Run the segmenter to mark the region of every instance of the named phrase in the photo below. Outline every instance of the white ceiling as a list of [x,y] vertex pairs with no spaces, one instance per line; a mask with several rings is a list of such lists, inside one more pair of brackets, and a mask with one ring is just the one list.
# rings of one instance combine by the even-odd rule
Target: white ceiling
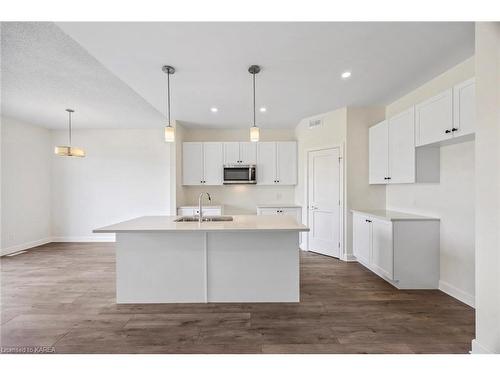
[[[267,114],[258,114],[258,124],[264,127],[293,127],[302,118],[348,105],[352,106],[385,104],[407,92],[474,54],[474,23],[217,23],[163,23],[58,23],[60,27],[77,41],[108,68],[158,109],[164,111],[166,78],[160,67],[167,62],[178,70],[172,78],[172,116],[189,124],[216,127],[247,127],[251,121],[251,77],[246,68],[252,64],[259,64],[264,68],[257,78],[257,105],[267,107]],[[343,82],[339,75],[346,69],[352,70],[352,79]],[[213,106],[219,107],[219,112],[215,115],[208,110]]]
[[163,126],[163,116],[139,95],[109,71],[76,42],[52,23],[4,23],[1,30],[2,49],[1,64],[2,114],[40,126],[57,129],[67,127],[67,117],[66,108],[72,108],[76,110],[73,116],[74,128],[133,128]]
[[[35,118],[48,127],[65,126],[64,107],[73,106],[81,112],[83,127],[160,127],[165,106],[166,77],[160,67],[165,64],[173,65],[178,70],[172,78],[172,117],[192,126],[227,127],[248,127],[251,121],[251,75],[246,71],[250,64],[259,64],[263,68],[257,79],[257,105],[267,107],[266,114],[256,113],[259,126],[270,128],[293,127],[303,118],[345,106],[376,105],[386,104],[474,54],[474,23],[155,23],[106,23],[56,23],[71,39],[53,24],[12,24],[2,29],[3,65],[3,109],[10,113]],[[352,77],[348,80],[340,80],[340,73],[352,69]],[[209,112],[212,105],[220,108],[218,113]]]

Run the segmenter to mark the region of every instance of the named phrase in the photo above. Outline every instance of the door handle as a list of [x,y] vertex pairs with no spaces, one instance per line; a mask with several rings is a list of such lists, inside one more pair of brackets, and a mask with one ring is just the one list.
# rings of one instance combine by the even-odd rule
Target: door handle
[[452,128],[451,131],[452,132],[458,131],[460,129],[456,128]]
[[451,133],[452,130],[448,129],[445,131],[446,134]]

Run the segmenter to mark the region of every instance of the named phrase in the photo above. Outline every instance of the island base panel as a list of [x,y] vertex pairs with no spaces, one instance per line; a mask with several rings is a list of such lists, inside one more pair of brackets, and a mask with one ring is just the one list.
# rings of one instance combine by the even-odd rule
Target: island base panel
[[148,232],[126,233],[117,233],[116,260],[116,303],[175,303],[238,302],[299,302],[299,249],[298,245],[299,233],[294,231],[258,232],[203,232],[191,231],[154,233]]

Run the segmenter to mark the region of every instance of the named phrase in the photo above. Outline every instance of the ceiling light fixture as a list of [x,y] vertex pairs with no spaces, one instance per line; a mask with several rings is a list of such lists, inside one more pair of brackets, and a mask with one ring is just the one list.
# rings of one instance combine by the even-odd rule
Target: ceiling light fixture
[[212,107],[210,108],[211,112],[215,113],[218,112],[218,108],[216,107]]
[[351,77],[351,73],[350,71],[346,71],[341,74],[342,79],[347,79]]
[[175,129],[171,126],[170,111],[171,104],[170,101],[170,75],[175,74],[175,68],[169,65],[165,65],[162,67],[162,71],[167,74],[167,93],[166,114],[168,123],[164,130],[165,142],[175,142]]
[[260,110],[261,113],[262,111],[262,113],[267,111],[267,108],[266,107],[262,107],[258,110]]
[[256,125],[256,112],[255,95],[256,97],[255,90],[255,75],[259,73],[261,69],[258,65],[251,65],[248,70],[251,75],[252,73],[253,87],[253,124],[251,128],[250,129],[250,140],[253,142],[258,142],[259,140],[259,129]]
[[66,112],[68,112],[69,119],[68,124],[69,122],[69,145],[67,146],[56,146],[53,152],[57,155],[62,156],[85,157],[85,152],[83,149],[76,147],[72,147],[72,115],[75,111],[72,109],[66,109]]

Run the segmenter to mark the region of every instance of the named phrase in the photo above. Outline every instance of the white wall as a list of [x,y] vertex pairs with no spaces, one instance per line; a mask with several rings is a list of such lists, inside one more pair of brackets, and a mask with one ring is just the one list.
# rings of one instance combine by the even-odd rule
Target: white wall
[[[225,210],[225,214],[233,215],[238,214],[256,214],[256,205],[261,204],[293,204],[295,201],[295,186],[247,186],[239,185],[237,186],[180,186],[179,189],[177,206],[198,204],[198,197],[201,192],[209,192],[212,197],[212,204],[219,204],[224,205]],[[239,129],[226,129],[206,128],[204,129],[184,127],[182,131],[182,141],[249,141],[249,128]],[[260,129],[260,141],[282,141],[295,140],[294,129]],[[182,159],[177,159],[177,165],[178,171],[182,170]]]
[[50,160],[53,150],[50,132],[46,129],[26,124],[9,118],[1,117],[1,214],[1,251],[2,255],[49,242],[51,234],[50,229]]
[[345,154],[344,153],[345,163],[346,192],[345,235],[346,238],[345,243],[347,258],[351,258],[353,252],[352,247],[352,218],[351,209],[384,209],[386,204],[385,200],[386,196],[386,190],[384,185],[369,185],[369,135],[368,131],[369,127],[385,119],[385,107],[363,107],[361,108],[347,108],[347,130]]
[[[474,155],[475,149],[474,140],[458,144],[440,147],[440,166],[441,170],[440,183],[430,184],[402,184],[388,185],[386,189],[387,209],[432,216],[441,217],[440,262],[440,288],[446,292],[467,303],[474,305],[474,253],[475,249],[474,220]],[[386,114],[388,118],[458,83],[474,76],[474,58],[470,58],[401,98],[390,104],[386,108]]]
[[[308,152],[315,149],[330,148],[338,146],[344,147],[347,133],[346,125],[347,117],[347,108],[342,108],[337,110],[307,118],[301,120],[295,129],[295,134],[298,144],[298,183],[295,190],[295,197],[296,203],[302,206],[303,223],[307,223],[307,209],[306,211],[307,199],[306,195]],[[322,118],[322,125],[317,127],[309,128],[310,119]]]
[[476,193],[475,197],[476,207],[476,337],[472,344],[472,353],[500,353],[500,23],[476,23],[475,35],[476,39],[475,53],[476,79],[476,103],[477,119],[476,142]]
[[[171,144],[164,143],[163,128],[157,129],[135,129],[111,130],[107,129],[77,130],[73,132],[73,144],[84,148],[87,154],[86,158],[71,158],[52,155],[52,235],[56,241],[81,240],[112,239],[113,235],[92,235],[92,230],[98,227],[144,215],[165,215],[170,213],[171,185],[170,172]],[[66,131],[52,131],[52,144],[65,144],[67,135]]]

